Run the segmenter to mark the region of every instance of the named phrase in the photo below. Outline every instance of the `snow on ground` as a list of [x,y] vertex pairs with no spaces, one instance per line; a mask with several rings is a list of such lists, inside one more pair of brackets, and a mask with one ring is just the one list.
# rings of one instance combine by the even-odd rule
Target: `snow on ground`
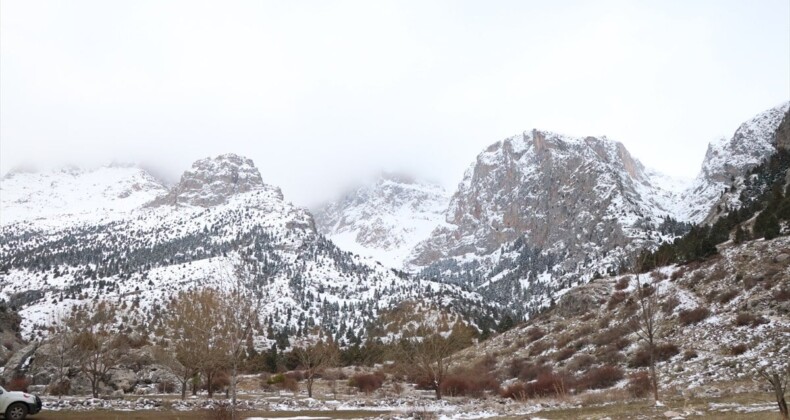
[[22,221],[34,221],[46,225],[52,216],[65,216],[71,222],[100,222],[117,218],[167,192],[164,185],[142,169],[129,166],[106,166],[90,170],[72,168],[48,172],[12,172],[0,179],[0,227]]

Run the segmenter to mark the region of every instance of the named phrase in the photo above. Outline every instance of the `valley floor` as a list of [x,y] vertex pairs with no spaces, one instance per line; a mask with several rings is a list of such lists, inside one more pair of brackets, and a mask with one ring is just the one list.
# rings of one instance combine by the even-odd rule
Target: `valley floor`
[[[683,419],[690,418],[741,419],[779,419],[778,409],[768,393],[747,393],[710,398],[669,398],[662,402],[663,406],[655,407],[650,401],[625,398],[615,390],[568,397],[563,399],[534,399],[522,402],[493,397],[483,399],[453,398],[437,401],[421,396],[390,397],[340,396],[336,398],[314,399],[298,396],[263,394],[245,394],[240,397],[239,419],[269,419],[280,418],[310,420],[323,419],[470,419],[488,418],[497,419]],[[173,420],[226,419],[212,410],[214,402],[203,397],[181,400],[171,394],[142,397],[110,400],[73,397],[44,397],[45,410],[33,418],[39,420],[59,419],[64,420],[89,419],[126,420]]]

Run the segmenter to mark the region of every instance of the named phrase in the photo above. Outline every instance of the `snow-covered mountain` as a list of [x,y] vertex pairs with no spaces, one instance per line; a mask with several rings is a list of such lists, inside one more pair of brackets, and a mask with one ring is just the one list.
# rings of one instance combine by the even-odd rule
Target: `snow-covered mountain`
[[[534,130],[494,143],[477,156],[451,198],[438,186],[387,176],[319,210],[315,220],[309,212],[285,201],[279,188],[265,184],[251,160],[233,154],[197,161],[170,190],[141,168],[112,166],[93,170],[68,170],[43,173],[10,172],[0,182],[0,297],[22,308],[28,334],[56,311],[103,296],[133,303],[141,324],[156,323],[158,310],[170,294],[185,288],[222,284],[237,269],[249,273],[247,281],[264,286],[267,295],[262,315],[275,333],[297,336],[315,324],[348,341],[362,336],[382,312],[410,299],[463,315],[468,319],[488,326],[506,310],[529,312],[551,304],[573,286],[630,265],[638,251],[681,235],[691,222],[709,221],[717,208],[737,206],[738,186],[747,170],[776,150],[774,131],[789,110],[786,104],[760,114],[740,127],[731,140],[710,146],[700,175],[690,186],[644,167],[622,144],[603,137],[572,137]],[[420,273],[414,277],[392,269],[402,267]]]
[[[319,325],[345,343],[365,337],[367,326],[382,312],[408,300],[424,301],[464,315],[473,322],[496,316],[494,309],[485,303],[480,295],[451,285],[412,279],[340,249],[316,231],[312,216],[306,211],[284,200],[279,188],[264,184],[251,161],[234,155],[224,155],[216,158],[198,161],[171,190],[116,217],[78,224],[68,223],[70,211],[53,215],[47,224],[20,222],[4,224],[0,230],[0,298],[21,309],[24,331],[29,334],[72,306],[89,303],[100,298],[124,302],[132,311],[129,321],[150,332],[156,328],[161,309],[170,296],[180,290],[210,286],[222,287],[243,272],[243,282],[263,291],[262,318],[270,340],[285,335],[295,338],[312,326]],[[30,198],[45,204],[49,195],[58,196],[61,182],[53,182],[51,189],[42,189]],[[15,202],[4,203],[3,208],[18,212]]]
[[786,102],[778,106],[765,111],[740,125],[730,139],[722,139],[709,145],[699,174],[678,200],[683,204],[677,216],[680,220],[686,220],[696,223],[707,222],[726,206],[735,207],[739,205],[737,194],[721,197],[726,189],[730,189],[741,181],[744,174],[750,169],[756,166],[777,150],[775,133],[780,123],[790,108],[790,102]]
[[167,188],[158,180],[143,170],[133,166],[112,165],[89,170],[76,168],[68,168],[46,172],[26,171],[12,171],[0,179],[0,225],[7,225],[24,221],[40,223],[48,223],[55,217],[73,222],[92,222],[120,216],[146,203],[167,192]]
[[429,277],[471,286],[498,301],[523,309],[550,303],[554,291],[587,281],[597,273],[615,271],[629,262],[631,255],[643,247],[671,238],[678,229],[667,217],[675,213],[674,192],[658,174],[646,170],[641,163],[634,159],[622,144],[603,137],[572,138],[558,134],[533,130],[497,142],[481,153],[467,171],[446,212],[446,224],[436,229],[427,240],[418,245],[411,256],[413,264],[425,267],[423,274]]
[[[570,287],[581,284],[600,274],[617,272],[622,267],[630,266],[639,250],[657,245],[683,233],[690,222],[700,223],[719,205],[726,187],[776,150],[774,134],[789,105],[784,104],[760,114],[743,124],[729,141],[711,145],[703,163],[701,174],[690,185],[646,168],[628,152],[622,144],[603,137],[576,138],[535,130],[517,135],[491,145],[481,153],[466,172],[445,213],[445,223],[434,230],[429,238],[416,246],[410,256],[411,265],[422,267],[422,276],[472,287],[482,294],[514,309],[530,311],[548,305]],[[729,207],[737,205],[736,193]]]
[[372,258],[390,267],[402,268],[406,258],[413,248],[421,241],[427,238],[431,231],[443,222],[443,213],[449,201],[449,196],[442,187],[424,182],[420,182],[405,176],[383,175],[375,183],[357,188],[336,201],[326,205],[315,212],[316,225],[319,231],[328,237],[342,249]]

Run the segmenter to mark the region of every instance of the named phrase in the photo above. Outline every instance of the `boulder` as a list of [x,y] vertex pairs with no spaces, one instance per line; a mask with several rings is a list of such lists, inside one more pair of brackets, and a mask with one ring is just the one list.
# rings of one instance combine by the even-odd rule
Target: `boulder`
[[2,378],[7,382],[17,375],[26,373],[26,367],[29,360],[34,354],[39,343],[33,342],[15,352],[8,360],[2,374]]
[[110,377],[107,384],[112,387],[113,390],[121,390],[124,392],[132,392],[137,384],[138,382],[136,373],[130,369],[115,369],[110,372]]

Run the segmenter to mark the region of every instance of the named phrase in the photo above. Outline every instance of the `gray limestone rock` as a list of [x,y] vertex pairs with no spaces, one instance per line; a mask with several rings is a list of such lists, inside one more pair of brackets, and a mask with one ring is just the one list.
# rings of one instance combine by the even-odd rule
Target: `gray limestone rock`
[[2,376],[5,381],[8,381],[16,375],[25,373],[25,366],[28,361],[34,354],[38,346],[38,342],[33,342],[16,351],[6,362]]
[[174,186],[168,194],[156,199],[147,205],[152,207],[164,205],[188,205],[204,207],[210,207],[225,203],[228,199],[236,194],[265,189],[271,190],[282,199],[282,194],[278,188],[271,187],[263,183],[260,173],[251,159],[246,158],[233,154],[227,154],[212,158],[207,158],[196,161],[182,176],[178,184]]

